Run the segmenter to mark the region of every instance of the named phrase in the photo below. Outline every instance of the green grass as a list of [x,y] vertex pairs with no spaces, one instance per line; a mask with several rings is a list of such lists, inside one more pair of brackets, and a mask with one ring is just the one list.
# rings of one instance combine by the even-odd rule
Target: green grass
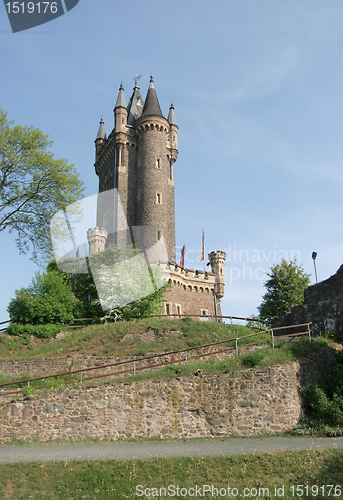
[[[73,330],[71,334],[60,340],[40,339],[32,339],[25,337],[11,337],[4,333],[0,333],[0,359],[32,359],[48,357],[64,356],[68,354],[106,356],[127,356],[132,357],[165,351],[182,349],[198,344],[208,343],[235,337],[247,335],[257,330],[238,325],[233,325],[195,321],[189,318],[170,320],[172,319],[148,318],[143,320],[125,321],[103,325],[92,325],[85,328]],[[153,342],[135,341],[129,343],[120,341],[127,333],[143,333],[151,329],[155,334],[156,338]],[[166,332],[178,331],[182,333],[177,336],[167,336]]]
[[[28,499],[41,500],[80,500],[84,499],[111,500],[143,498],[172,498],[165,495],[162,489],[162,496],[151,495],[138,496],[135,492],[141,492],[143,488],[135,489],[139,484],[144,488],[166,488],[170,485],[179,486],[179,495],[173,498],[184,498],[188,500],[192,498],[219,498],[207,493],[202,496],[181,495],[181,488],[189,489],[196,486],[210,485],[220,489],[230,487],[231,491],[236,492],[233,488],[237,488],[239,498],[245,488],[256,488],[257,494],[244,496],[251,499],[283,498],[287,500],[294,498],[323,499],[329,497],[329,489],[326,485],[343,485],[343,451],[322,450],[314,451],[292,452],[213,457],[165,458],[145,460],[134,460],[90,461],[14,464],[0,465],[0,494],[2,499],[24,500]],[[312,495],[311,490],[312,485],[324,486],[324,494]],[[296,485],[308,485],[308,494],[297,495]],[[284,488],[284,495],[275,496],[275,488]],[[261,490],[261,488],[269,488],[269,496]],[[293,496],[290,489],[295,484],[295,492]],[[330,496],[334,498],[334,488]],[[235,498],[226,496],[221,498]]]

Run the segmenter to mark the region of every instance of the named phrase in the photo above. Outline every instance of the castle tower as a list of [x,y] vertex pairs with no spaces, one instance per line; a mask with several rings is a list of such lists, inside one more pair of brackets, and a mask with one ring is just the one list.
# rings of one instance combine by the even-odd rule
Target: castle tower
[[221,299],[224,295],[225,281],[225,264],[226,256],[225,252],[221,251],[212,251],[208,256],[211,266],[212,271],[215,275],[216,293],[217,299]]
[[132,94],[127,107],[125,98],[123,84],[120,85],[117,101],[114,110],[114,128],[107,140],[102,120],[96,141],[96,156],[95,169],[99,179],[99,194],[116,187],[122,208],[121,212],[116,209],[117,200],[104,197],[106,202],[98,201],[97,226],[106,229],[108,233],[107,245],[113,243],[120,246],[132,243],[130,227],[143,227],[152,229],[141,232],[139,240],[141,246],[149,248],[163,239],[167,248],[169,261],[175,261],[175,215],[173,165],[177,158],[177,140],[178,128],[175,117],[174,106],[172,105],[167,119],[163,116],[151,76],[150,83],[145,102],[141,96],[137,76]]
[[105,249],[106,242],[107,238],[107,232],[104,228],[94,227],[96,228],[92,228],[88,229],[87,233],[87,237],[89,245],[89,254],[95,253],[97,252],[104,251]]
[[121,83],[114,111],[114,127],[107,139],[103,120],[101,120],[99,130],[95,142],[95,170],[99,180],[99,194],[97,204],[97,227],[88,230],[89,252],[92,253],[103,250],[112,243],[120,247],[134,243],[138,249],[149,250],[149,262],[159,261],[162,270],[167,270],[168,278],[171,288],[165,292],[164,314],[180,316],[186,314],[202,317],[222,314],[218,301],[224,296],[225,278],[224,268],[226,256],[225,252],[217,251],[209,254],[212,272],[182,268],[175,263],[175,213],[173,167],[178,155],[178,129],[173,102],[169,108],[168,119],[163,116],[151,75],[145,102],[138,86],[139,77],[135,77],[135,85],[127,106],[123,87]]
[[149,241],[145,241],[146,246],[152,246],[154,237],[158,240],[164,238],[167,248],[168,256],[170,261],[175,261],[175,217],[174,194],[174,182],[172,178],[172,163],[171,154],[176,161],[177,149],[170,146],[175,146],[175,138],[172,145],[170,139],[170,134],[177,135],[177,125],[171,125],[167,119],[163,117],[158,100],[152,76],[142,114],[135,122],[135,129],[138,140],[137,169],[137,226],[148,226],[156,228],[156,235],[148,234]]

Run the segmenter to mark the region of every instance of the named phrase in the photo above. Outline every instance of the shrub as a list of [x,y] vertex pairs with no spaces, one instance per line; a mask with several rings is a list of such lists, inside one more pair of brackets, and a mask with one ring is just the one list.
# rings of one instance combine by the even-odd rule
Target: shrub
[[342,351],[335,355],[336,359],[336,363],[332,365],[328,373],[314,384],[310,384],[305,390],[305,394],[308,406],[311,408],[313,419],[323,424],[334,426],[343,426],[343,354]]
[[337,331],[333,330],[328,330],[327,332],[326,330],[325,337],[326,337],[336,342],[340,340],[341,338],[341,333]]
[[262,353],[256,352],[255,352],[243,356],[241,361],[243,366],[248,368],[252,368],[261,364],[262,362],[263,357]]
[[35,325],[27,324],[11,323],[7,331],[10,335],[17,336],[26,336],[31,335],[35,336],[39,338],[49,338],[54,337],[56,333],[60,332],[64,325],[59,323],[55,324]]

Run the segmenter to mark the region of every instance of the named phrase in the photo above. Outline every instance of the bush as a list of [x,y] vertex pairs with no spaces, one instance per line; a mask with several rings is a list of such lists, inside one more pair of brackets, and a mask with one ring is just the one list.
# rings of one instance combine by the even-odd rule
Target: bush
[[331,368],[327,374],[314,384],[310,384],[305,390],[306,401],[311,410],[313,419],[323,424],[334,426],[343,426],[343,354],[342,351],[336,354],[336,362]]
[[10,335],[17,336],[23,336],[32,335],[39,338],[49,338],[54,337],[58,333],[64,328],[65,328],[63,324],[55,324],[35,325],[27,324],[11,323],[7,331]]
[[328,330],[327,332],[326,330],[325,337],[326,337],[336,342],[340,340],[341,338],[341,333],[337,331],[333,330]]
[[243,366],[248,368],[252,368],[256,366],[259,366],[262,362],[263,357],[262,353],[258,352],[254,352],[243,356],[242,357],[241,361]]
[[323,389],[316,384],[311,384],[307,389],[306,393],[309,405],[310,405],[314,412],[315,419],[323,423],[333,426],[337,425],[342,427],[343,423],[343,399],[334,392],[332,399],[331,399],[326,395]]

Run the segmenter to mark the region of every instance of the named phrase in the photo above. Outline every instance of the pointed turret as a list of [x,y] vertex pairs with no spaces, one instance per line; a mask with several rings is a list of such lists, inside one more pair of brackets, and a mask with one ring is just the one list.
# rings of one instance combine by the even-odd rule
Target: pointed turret
[[153,76],[151,75],[150,79],[150,83],[142,114],[142,116],[148,116],[150,115],[163,117],[160,107],[156,92],[154,86],[153,80]]
[[175,116],[174,107],[173,102],[172,102],[170,107],[168,117],[168,123],[169,121],[170,125],[174,125],[177,126],[177,124]]
[[105,130],[103,118],[101,118],[100,124],[97,136],[94,142],[95,142],[96,152],[96,162],[101,149],[104,143],[107,139]]
[[178,126],[176,121],[173,102],[172,101],[169,111],[168,117],[168,121],[170,125],[169,135],[170,165],[170,179],[173,180],[173,165],[177,159],[178,151],[177,147],[178,147],[177,143],[178,135]]
[[128,108],[128,117],[127,124],[131,126],[133,126],[135,122],[135,120],[141,116],[142,114],[143,109],[144,105],[144,99],[143,99],[138,86],[137,77],[135,80],[135,86],[133,90],[133,93],[129,101]]
[[105,140],[107,139],[105,130],[103,118],[101,118],[100,124],[98,132],[96,139],[101,139]]
[[[119,92],[115,108],[114,109],[114,113],[115,123],[114,130],[116,134],[120,133],[121,135],[122,133],[126,134],[127,126],[127,120],[128,112],[125,99],[123,83],[120,84]],[[124,137],[120,137],[119,141],[125,143]]]
[[121,83],[119,90],[118,96],[116,104],[115,109],[119,107],[125,107],[126,109],[126,102],[125,97],[123,84]]

